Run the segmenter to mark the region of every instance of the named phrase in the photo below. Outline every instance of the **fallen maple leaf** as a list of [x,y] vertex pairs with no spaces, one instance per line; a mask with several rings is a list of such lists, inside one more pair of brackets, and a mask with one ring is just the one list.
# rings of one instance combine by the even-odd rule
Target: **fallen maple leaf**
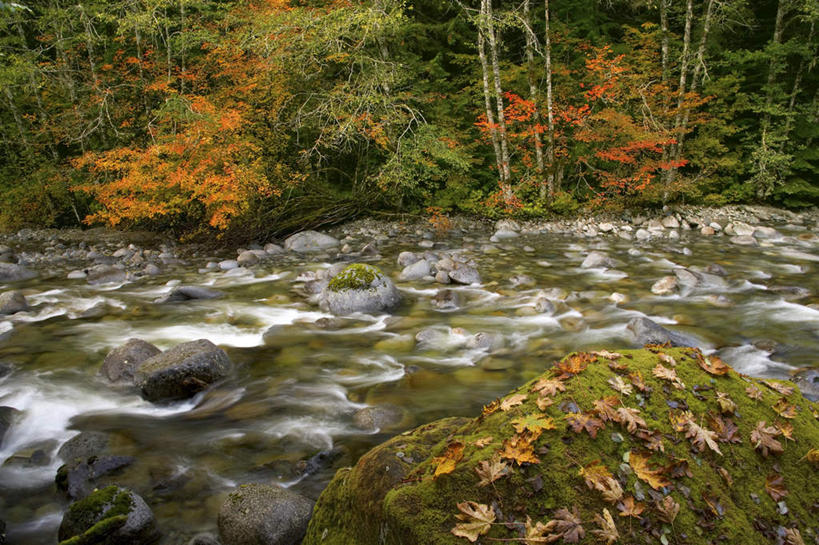
[[751,385],[745,388],[746,393],[751,399],[758,400],[762,400],[763,397],[762,392],[756,385]]
[[719,376],[727,374],[732,369],[724,363],[721,359],[715,356],[707,357],[698,354],[697,360],[700,367],[708,373],[714,375]]
[[492,523],[496,520],[496,515],[492,507],[471,501],[468,501],[457,504],[457,508],[462,512],[455,517],[464,522],[457,523],[450,532],[456,536],[463,537],[474,543],[480,535],[488,533],[491,528]]
[[484,417],[491,415],[499,409],[501,404],[501,399],[496,399],[491,402],[483,407],[481,416]]
[[787,399],[783,397],[778,400],[773,406],[774,411],[782,417],[788,419],[794,419],[797,415],[797,407],[789,403]]
[[790,395],[794,392],[794,387],[785,385],[781,383],[771,380],[762,381],[765,385],[786,397]]
[[709,424],[712,430],[716,432],[720,442],[727,443],[741,443],[741,439],[738,434],[739,428],[736,426],[731,418],[723,418],[719,415],[709,412],[707,416]]
[[565,384],[560,380],[552,378],[545,378],[545,377],[538,380],[532,387],[531,392],[540,392],[541,397],[546,396],[554,396],[558,391],[562,392],[566,390]]
[[720,455],[722,454],[716,441],[717,437],[716,433],[699,425],[691,419],[688,420],[687,427],[686,438],[690,439],[693,446],[696,447],[699,452],[703,452],[705,450],[706,446]]
[[605,540],[606,545],[610,545],[616,542],[620,537],[613,519],[608,509],[604,508],[603,511],[603,515],[595,514],[594,522],[601,528],[592,530],[592,533],[598,537],[601,541]]
[[553,398],[540,396],[536,399],[535,403],[539,410],[544,411],[554,403]]
[[637,519],[641,519],[641,513],[644,511],[645,507],[644,503],[636,502],[633,496],[629,495],[617,504],[617,509],[620,511],[619,516],[624,517],[632,517]]
[[795,442],[796,440],[793,435],[794,431],[793,425],[789,422],[786,421],[782,422],[777,422],[776,426],[781,432],[784,437],[789,440]]
[[505,412],[516,406],[521,405],[528,397],[524,394],[516,394],[503,399],[500,404],[500,409]]
[[766,477],[765,488],[766,492],[770,495],[775,502],[778,502],[786,497],[790,493],[785,486],[783,477],[781,474],[773,473]]
[[662,440],[664,435],[658,430],[650,430],[640,429],[635,435],[644,442],[644,447],[652,451],[665,452],[665,448]]
[[511,423],[517,432],[520,433],[527,430],[537,436],[539,436],[543,430],[554,430],[556,427],[553,419],[541,413],[534,413],[519,417],[511,421]]
[[569,356],[560,361],[557,365],[557,367],[562,373],[559,378],[566,378],[580,373],[586,369],[589,363],[593,363],[597,360],[596,356],[588,353],[580,352]]
[[611,387],[625,396],[629,396],[633,391],[632,386],[624,381],[620,376],[614,376],[609,379],[608,383]]
[[638,370],[636,370],[629,374],[628,377],[635,388],[642,392],[646,391],[647,387],[643,379],[642,373]]
[[716,393],[716,400],[721,412],[724,414],[731,414],[735,412],[737,408],[736,403],[731,399],[727,393],[718,391]]
[[527,514],[527,519],[524,527],[525,533],[524,541],[525,545],[534,545],[544,543],[551,543],[559,539],[559,536],[546,535],[546,532],[551,532],[554,528],[557,522],[553,521],[549,521],[546,525],[539,521],[533,526],[531,519]]
[[660,515],[661,520],[672,525],[680,509],[679,504],[674,500],[672,496],[668,495],[662,501],[658,501],[655,506]]
[[583,477],[587,486],[600,492],[603,496],[605,501],[610,503],[614,503],[621,499],[623,494],[623,490],[619,483],[605,466],[600,464],[600,460],[595,460],[580,469],[579,475]]
[[717,470],[720,475],[730,488],[733,484],[733,479],[725,468],[721,467],[717,467]]
[[585,531],[582,525],[582,520],[580,519],[577,507],[573,505],[572,512],[563,507],[556,512],[553,521],[549,522],[555,522],[554,528],[556,535],[566,543],[578,543],[585,535]]
[[508,439],[504,440],[500,454],[501,458],[513,461],[520,465],[524,463],[531,463],[536,464],[540,462],[534,453],[534,449],[533,445],[535,438],[530,433],[524,432],[515,435]]
[[672,366],[672,367],[676,367],[677,363],[675,359],[671,356],[667,354],[663,353],[658,353],[657,355],[660,360]]
[[767,457],[769,452],[776,454],[782,453],[783,449],[782,444],[774,438],[782,434],[778,428],[771,426],[766,426],[766,421],[760,421],[752,432],[750,438],[754,448],[761,451],[763,456]]
[[630,433],[634,433],[638,428],[647,426],[646,422],[639,416],[639,409],[626,407],[619,407],[616,412],[617,417],[616,422],[627,427],[627,431]]
[[617,417],[616,409],[620,404],[620,400],[616,395],[612,395],[594,401],[594,411],[602,421],[616,421]]
[[669,411],[669,420],[674,430],[678,432],[686,431],[688,422],[694,417],[689,411]]
[[568,413],[565,418],[574,433],[580,433],[585,430],[592,438],[596,438],[597,432],[605,427],[603,421],[587,413]]
[[629,464],[637,477],[645,482],[655,489],[659,489],[667,486],[671,484],[669,480],[663,475],[664,469],[660,468],[656,469],[650,469],[649,464],[650,456],[632,450],[629,456]]
[[592,355],[606,359],[611,360],[616,360],[622,357],[622,354],[614,352],[610,352],[606,350],[599,351],[595,351],[591,352]]
[[814,466],[819,467],[819,449],[814,448],[808,451],[800,460],[805,460]]
[[486,461],[482,461],[475,467],[475,471],[481,479],[477,486],[485,486],[494,482],[504,476],[507,475],[510,469],[506,463],[497,458],[493,458],[492,460]]
[[481,438],[474,441],[472,444],[478,448],[483,448],[485,447],[492,442],[494,438],[491,436],[488,436]]
[[800,531],[796,528],[785,528],[786,545],[806,545],[801,535]]
[[675,369],[670,369],[658,363],[655,367],[652,372],[655,377],[671,382],[674,387],[678,389],[685,389],[685,385],[678,377]]
[[433,477],[436,478],[444,474],[448,474],[453,472],[456,466],[457,462],[463,458],[463,454],[464,446],[462,442],[454,441],[449,443],[442,456],[432,458],[432,462],[437,464]]

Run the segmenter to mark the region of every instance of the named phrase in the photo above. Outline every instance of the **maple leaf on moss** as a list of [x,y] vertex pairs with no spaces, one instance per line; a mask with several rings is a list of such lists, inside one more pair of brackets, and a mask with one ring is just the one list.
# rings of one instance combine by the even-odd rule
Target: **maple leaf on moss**
[[629,464],[637,477],[645,482],[655,489],[659,489],[667,486],[671,484],[669,480],[665,477],[663,468],[658,468],[652,469],[649,465],[650,455],[646,455],[636,451],[631,451],[629,458]]
[[533,443],[537,439],[532,434],[526,432],[519,433],[505,440],[500,451],[500,458],[513,461],[520,465],[524,463],[528,463],[537,464],[541,461],[535,456]]
[[727,443],[741,443],[742,441],[738,434],[739,429],[731,418],[723,418],[719,415],[709,412],[707,416],[709,425],[717,434],[720,442]]
[[731,414],[735,412],[737,408],[736,404],[730,397],[727,393],[718,391],[716,393],[716,400],[721,412],[724,414]]
[[614,503],[621,499],[623,494],[623,490],[619,483],[605,466],[600,464],[600,460],[596,460],[579,469],[579,474],[584,480],[588,488],[599,491],[606,502]]
[[726,374],[732,369],[724,363],[721,359],[716,356],[712,356],[708,357],[698,354],[697,359],[699,366],[708,373],[717,376],[721,376]]
[[492,483],[509,473],[510,467],[504,462],[497,458],[493,458],[492,460],[486,460],[482,461],[475,467],[475,471],[481,479],[477,486],[482,487]]
[[786,540],[786,545],[806,545],[801,535],[800,531],[796,528],[786,528],[784,532]]
[[578,508],[574,505],[571,512],[565,508],[561,508],[555,512],[554,518],[551,522],[555,522],[554,529],[555,535],[562,539],[564,543],[578,543],[585,535],[585,531],[582,525],[582,521],[579,515]]
[[554,396],[559,391],[563,393],[566,389],[564,382],[554,378],[547,378],[545,377],[538,380],[532,387],[531,392],[539,392],[541,397],[548,396]]
[[658,430],[650,430],[640,429],[635,435],[644,442],[644,447],[650,450],[665,453],[665,448],[662,440],[664,435]]
[[506,412],[512,408],[521,405],[528,397],[524,394],[517,394],[510,396],[503,399],[500,404],[500,410]]
[[438,478],[440,475],[452,473],[455,469],[457,462],[463,458],[463,453],[464,447],[463,443],[456,441],[448,443],[447,447],[442,456],[432,458],[432,462],[436,464],[436,468],[434,473],[433,478]]
[[496,520],[496,515],[492,507],[471,501],[468,501],[457,504],[457,508],[462,512],[455,517],[463,522],[457,523],[450,533],[458,537],[463,537],[474,543],[482,535],[488,533],[491,528],[492,523]]
[[485,447],[493,441],[493,436],[485,436],[485,437],[478,439],[473,442],[473,445],[480,449]]
[[608,509],[604,508],[602,516],[598,514],[595,514],[594,522],[599,526],[599,529],[592,530],[592,533],[608,545],[615,543],[620,537],[613,519]]
[[655,506],[662,520],[667,523],[672,524],[676,518],[680,508],[679,504],[675,501],[671,495],[669,495],[664,497],[662,501],[658,501]]
[[667,354],[661,352],[657,354],[658,357],[661,361],[670,365],[673,367],[676,367],[677,363],[675,359],[671,356]]
[[794,391],[794,387],[785,385],[781,383],[771,380],[762,381],[765,385],[777,392],[786,397],[791,395]]
[[544,411],[549,407],[554,404],[553,398],[540,396],[534,401],[539,410]]
[[624,356],[620,353],[614,352],[610,352],[606,350],[599,351],[595,351],[591,352],[592,355],[603,358],[609,360],[616,360]]
[[677,432],[682,432],[686,430],[688,422],[693,418],[693,414],[688,411],[671,411],[667,414],[669,415],[669,420],[671,424],[673,429]]
[[714,432],[697,424],[690,418],[687,424],[686,437],[699,452],[703,452],[707,447],[721,456],[722,454],[716,441],[718,435]]
[[617,421],[617,407],[621,404],[620,400],[616,395],[612,395],[594,401],[594,411],[601,420],[605,422],[608,421]]
[[619,516],[624,517],[632,517],[637,519],[641,519],[641,515],[645,508],[645,504],[635,501],[633,496],[629,495],[616,505],[619,512]]
[[773,473],[766,476],[765,489],[766,491],[776,503],[778,502],[786,497],[790,493],[785,486],[783,476],[777,473]]
[[496,399],[491,402],[483,407],[481,416],[484,417],[488,416],[500,409],[501,401],[500,399]]
[[574,433],[580,433],[585,430],[592,438],[596,438],[597,432],[605,427],[603,421],[588,413],[570,413],[565,416],[567,423]]
[[517,432],[520,433],[527,430],[538,436],[545,430],[554,430],[556,427],[553,419],[541,413],[534,413],[532,414],[525,415],[512,420],[511,423]]
[[560,379],[567,378],[571,376],[577,375],[586,369],[589,363],[595,362],[597,358],[591,354],[582,352],[568,356],[559,362],[558,361],[557,368],[562,373],[558,378]]
[[778,422],[775,424],[785,438],[796,443],[796,439],[794,437],[794,430],[793,426],[790,422],[784,421],[782,422]]
[[819,449],[815,448],[808,451],[799,461],[805,460],[814,466],[819,468]]
[[766,426],[766,421],[761,421],[757,423],[756,427],[751,433],[750,439],[755,449],[760,450],[764,457],[767,457],[769,453],[780,454],[784,450],[781,443],[775,438],[781,434],[781,430],[773,426]]
[[792,419],[796,417],[798,413],[796,406],[789,403],[787,399],[783,397],[778,400],[773,406],[774,411],[782,417],[788,419]]
[[648,389],[643,379],[642,373],[638,370],[636,370],[629,374],[628,377],[635,388],[642,392],[644,392]]
[[527,514],[527,517],[524,529],[524,541],[525,545],[534,545],[544,543],[551,543],[558,540],[560,536],[547,535],[547,532],[551,532],[557,523],[554,521],[549,521],[546,525],[539,521],[533,525],[531,519]]
[[632,386],[624,381],[621,376],[614,376],[609,379],[608,383],[612,388],[620,393],[625,396],[629,396],[633,391]]
[[685,385],[678,377],[675,369],[670,369],[658,363],[655,367],[652,372],[655,377],[671,382],[674,387],[678,389],[685,389]]
[[617,417],[616,422],[627,427],[627,432],[632,433],[636,432],[638,428],[645,427],[647,426],[646,422],[639,416],[640,412],[639,409],[627,407],[619,407],[616,412]]
[[745,390],[748,397],[754,400],[762,400],[763,398],[762,391],[755,385],[749,385]]

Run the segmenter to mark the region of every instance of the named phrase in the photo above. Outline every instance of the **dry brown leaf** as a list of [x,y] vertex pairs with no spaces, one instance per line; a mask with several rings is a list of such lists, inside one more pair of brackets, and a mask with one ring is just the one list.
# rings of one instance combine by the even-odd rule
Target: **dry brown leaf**
[[690,439],[693,446],[696,447],[699,452],[703,452],[706,448],[706,446],[721,456],[722,454],[716,441],[718,434],[699,425],[691,419],[688,420],[687,427],[686,438]]
[[515,462],[519,465],[526,463],[538,464],[541,461],[535,456],[533,443],[537,439],[527,432],[517,434],[510,438],[504,441],[500,454],[500,458],[510,460]]
[[642,373],[638,370],[636,370],[627,376],[631,382],[638,391],[644,392],[648,389],[643,379]]
[[777,392],[786,397],[791,395],[794,391],[794,386],[786,386],[785,384],[771,380],[762,381],[765,385]]
[[766,492],[770,495],[775,502],[778,502],[786,497],[789,493],[785,485],[783,477],[781,474],[773,473],[766,477],[765,488]]
[[626,497],[620,502],[617,505],[618,510],[620,511],[619,516],[624,517],[632,517],[637,519],[641,519],[641,514],[645,508],[645,504],[636,501],[632,495]]
[[551,543],[558,540],[560,536],[548,535],[546,533],[552,531],[556,525],[556,521],[549,521],[546,525],[539,521],[533,526],[531,519],[527,514],[527,519],[525,525],[525,534],[524,541],[525,545],[535,545],[545,543]]
[[605,427],[604,422],[588,413],[569,413],[565,417],[568,424],[574,433],[580,433],[585,430],[592,438],[596,438],[597,432]]
[[724,414],[731,414],[735,412],[737,408],[736,403],[731,399],[727,393],[716,391],[716,400],[721,412]]
[[670,369],[658,363],[655,367],[652,372],[655,377],[671,382],[674,387],[678,389],[685,389],[685,385],[678,377],[675,369]]
[[492,523],[496,520],[496,515],[492,507],[471,501],[468,501],[457,504],[457,508],[462,512],[455,517],[462,521],[456,525],[450,532],[458,537],[463,537],[474,543],[482,535],[488,533],[491,528]]
[[676,367],[677,363],[675,359],[671,356],[667,354],[663,353],[658,353],[657,355],[658,357],[661,361],[670,365],[673,367]]
[[796,528],[786,528],[785,531],[786,545],[806,545],[801,535],[800,531]]
[[763,456],[767,457],[769,452],[771,453],[778,454],[783,452],[782,444],[775,438],[781,434],[781,430],[773,426],[766,426],[765,420],[757,423],[756,427],[751,433],[750,439],[755,449],[760,450]]
[[773,406],[774,411],[782,417],[788,419],[792,419],[796,417],[798,413],[796,406],[789,403],[787,399],[783,397],[778,400]]
[[517,394],[510,396],[503,399],[500,404],[500,409],[505,412],[510,410],[512,408],[521,405],[527,399],[527,395],[523,394]]
[[438,478],[440,475],[452,473],[456,466],[457,462],[463,458],[463,453],[464,447],[463,443],[456,441],[448,443],[447,447],[442,456],[432,458],[432,462],[436,464],[436,468],[434,473],[433,478]]
[[624,381],[621,376],[613,376],[608,380],[608,384],[615,390],[625,396],[629,396],[633,391],[632,386]]
[[762,400],[763,398],[762,391],[755,385],[749,385],[745,390],[748,397],[754,400]]
[[594,411],[602,421],[616,421],[617,417],[616,409],[620,404],[620,400],[616,395],[612,395],[594,401]]
[[655,489],[659,489],[667,486],[671,484],[664,474],[664,469],[660,468],[654,469],[650,468],[649,463],[650,456],[632,450],[629,457],[629,464],[637,477],[645,482]]
[[594,522],[599,526],[599,529],[592,530],[592,533],[597,536],[599,540],[604,541],[608,545],[615,543],[620,537],[613,519],[608,509],[603,508],[603,515],[595,514]]
[[595,351],[591,352],[592,355],[603,358],[609,360],[616,360],[622,357],[622,354],[614,352],[610,352],[606,350],[599,351]]
[[716,356],[706,357],[707,356],[698,355],[697,360],[701,368],[710,374],[718,376],[727,374],[732,369],[724,363],[721,359]]
[[540,392],[540,397],[549,396],[554,396],[559,391],[563,393],[566,389],[564,382],[560,380],[552,378],[545,378],[545,377],[538,380],[532,387],[531,392]]
[[722,467],[717,467],[717,470],[720,475],[729,487],[732,487],[733,483],[733,479],[732,478],[726,469]]
[[473,445],[480,449],[485,447],[493,441],[493,436],[488,436],[478,439],[473,442]]
[[484,417],[488,416],[500,409],[501,401],[500,399],[496,399],[491,402],[483,407],[481,416]]
[[536,399],[535,403],[539,410],[544,411],[554,403],[553,398],[541,396]]
[[623,490],[619,483],[605,466],[600,464],[600,460],[596,460],[584,466],[579,472],[579,475],[583,477],[587,486],[600,492],[603,496],[605,501],[610,503],[614,503],[621,499],[623,494]]
[[564,543],[578,543],[585,535],[585,531],[582,525],[582,521],[579,516],[578,508],[574,505],[571,512],[565,508],[559,509],[555,514],[553,521],[549,522],[555,522],[554,528],[556,535],[562,539]]
[[494,482],[509,473],[510,467],[504,462],[497,458],[493,458],[492,460],[482,461],[475,467],[475,471],[481,479],[477,486],[485,486]]
[[672,496],[668,495],[662,501],[658,501],[655,506],[662,520],[672,525],[680,509],[679,504],[674,500]]
[[643,428],[647,426],[646,422],[639,416],[639,409],[626,407],[621,407],[616,410],[617,418],[616,422],[627,427],[627,432],[632,433],[636,432],[638,428]]

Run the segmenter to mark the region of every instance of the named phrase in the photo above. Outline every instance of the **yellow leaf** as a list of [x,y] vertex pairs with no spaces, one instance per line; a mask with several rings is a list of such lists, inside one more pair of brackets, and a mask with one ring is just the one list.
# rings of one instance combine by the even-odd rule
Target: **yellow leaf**
[[463,522],[457,523],[450,533],[458,537],[463,537],[474,543],[482,535],[488,533],[491,528],[492,523],[496,520],[496,515],[492,507],[474,502],[469,501],[456,504],[461,513],[455,516]]
[[452,441],[447,447],[442,456],[433,458],[432,462],[437,464],[433,477],[436,478],[444,474],[448,474],[453,472],[456,466],[457,462],[463,458],[463,453],[464,447],[463,443],[456,441]]

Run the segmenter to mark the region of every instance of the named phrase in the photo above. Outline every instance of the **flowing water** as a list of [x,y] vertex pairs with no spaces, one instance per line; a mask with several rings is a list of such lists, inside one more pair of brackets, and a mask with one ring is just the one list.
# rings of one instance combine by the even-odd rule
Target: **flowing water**
[[[626,324],[634,316],[646,316],[675,330],[691,334],[742,372],[761,377],[787,378],[796,368],[814,366],[819,345],[819,283],[819,240],[804,226],[778,226],[786,237],[754,248],[734,245],[725,237],[706,237],[684,232],[682,240],[635,243],[613,237],[604,239],[550,234],[525,236],[487,247],[490,231],[454,232],[437,240],[434,251],[459,248],[478,263],[482,285],[448,286],[422,282],[397,282],[404,303],[390,315],[332,319],[306,300],[301,289],[310,272],[328,268],[336,259],[327,255],[277,257],[240,273],[201,269],[213,256],[191,257],[165,274],[119,285],[90,286],[83,280],[66,280],[67,267],[20,285],[33,308],[0,321],[0,361],[12,364],[12,372],[0,380],[0,405],[21,410],[0,446],[0,517],[7,522],[9,543],[53,543],[67,500],[54,488],[59,446],[82,430],[111,433],[111,452],[134,456],[135,462],[111,479],[142,494],[156,514],[165,543],[184,543],[197,531],[215,531],[217,512],[228,490],[242,482],[280,483],[315,498],[338,467],[352,464],[364,451],[401,430],[447,415],[473,415],[484,404],[539,373],[568,350],[635,346]],[[228,380],[187,401],[158,406],[141,399],[134,390],[110,387],[97,373],[106,352],[135,336],[164,348],[204,337],[224,348],[237,367]],[[724,281],[687,288],[675,295],[653,296],[650,285],[679,266],[701,270],[714,263],[727,271]],[[370,262],[397,279],[396,255],[402,250],[421,251],[415,229],[395,226],[377,239],[380,255],[356,260]],[[367,406],[400,407],[400,420],[387,431],[358,428],[352,415]],[[226,294],[219,299],[160,304],[154,302],[179,284],[213,287]],[[590,249],[604,251],[619,262],[614,269],[584,269],[579,266]],[[373,240],[373,233],[347,227],[348,243],[355,248]],[[478,332],[497,334],[491,347],[477,347],[469,340]],[[456,308],[436,306],[434,295],[447,288]],[[554,303],[554,312],[537,313],[532,307],[545,296]],[[775,288],[782,286],[807,289],[795,298]],[[416,333],[427,328],[424,342],[415,342]]]

